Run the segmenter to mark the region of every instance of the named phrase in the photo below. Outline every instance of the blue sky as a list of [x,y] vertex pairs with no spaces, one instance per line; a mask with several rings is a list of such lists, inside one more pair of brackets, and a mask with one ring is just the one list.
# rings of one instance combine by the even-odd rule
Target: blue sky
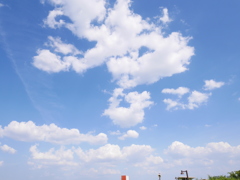
[[163,179],[172,179],[180,175],[180,170],[188,170],[190,177],[205,178],[209,175],[219,175],[239,169],[240,161],[240,60],[239,12],[240,2],[236,0],[193,1],[189,0],[180,1],[176,0],[161,1],[153,0],[134,1],[126,0],[40,0],[33,1],[25,0],[2,1],[0,3],[0,104],[1,108],[0,119],[0,174],[3,179],[82,179],[86,180],[99,179],[119,179],[122,174],[129,175],[131,180],[157,179],[160,172]]

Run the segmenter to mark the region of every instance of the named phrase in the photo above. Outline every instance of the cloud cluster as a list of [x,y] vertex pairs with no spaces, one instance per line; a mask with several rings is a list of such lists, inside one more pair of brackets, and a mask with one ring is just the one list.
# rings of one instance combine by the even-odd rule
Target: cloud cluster
[[202,164],[207,166],[212,165],[215,163],[223,163],[223,162],[230,165],[231,164],[239,162],[240,158],[240,145],[236,146],[231,146],[229,143],[225,142],[217,142],[209,143],[204,147],[191,147],[182,143],[183,142],[175,141],[165,150],[165,154],[169,155],[179,163]]
[[[169,89],[167,88],[162,90],[162,93],[166,94],[170,94],[177,95],[178,97],[178,99],[174,100],[168,98],[163,100],[164,103],[167,104],[167,110],[174,109],[172,110],[183,109],[194,109],[199,107],[203,104],[207,102],[212,93],[203,93],[195,90],[191,92],[191,94],[189,88],[184,87],[180,87],[176,89]],[[213,80],[206,80],[203,89],[206,90],[212,90],[218,88],[219,88],[224,85],[224,82],[217,82]],[[182,96],[189,93],[190,93],[190,94],[187,99],[187,103],[183,103],[182,100]]]
[[[139,94],[138,92],[131,92],[127,94],[123,93],[123,89],[119,88],[115,89],[112,96],[109,100],[110,103],[109,108],[104,111],[103,115],[108,116],[112,120],[115,125],[120,125],[118,126],[126,128],[129,127],[134,126],[142,122],[144,118],[144,109],[148,107],[154,103],[151,101],[149,101],[150,97],[150,93],[149,93],[145,91]],[[125,102],[130,104],[130,106],[128,107],[121,107],[119,103],[123,100],[125,100]]]
[[2,137],[6,137],[14,139],[20,141],[32,142],[33,141],[41,141],[59,144],[78,144],[84,142],[86,142],[92,144],[106,144],[108,139],[106,134],[102,133],[98,134],[99,135],[94,135],[90,133],[86,134],[82,134],[78,129],[73,129],[61,128],[57,126],[54,124],[38,126],[33,122],[31,121],[26,122],[22,122],[12,121],[9,125],[2,128],[0,126],[0,131],[2,135]]
[[[148,84],[156,82],[161,78],[171,76],[174,74],[183,72],[187,70],[187,66],[191,57],[194,53],[194,48],[187,45],[190,37],[183,37],[179,32],[174,32],[166,36],[162,31],[163,27],[159,24],[155,24],[142,19],[142,17],[130,10],[130,0],[117,0],[113,7],[109,7],[104,0],[83,0],[79,1],[71,0],[48,0],[55,7],[44,21],[45,25],[51,28],[59,28],[63,27],[68,29],[79,38],[85,38],[90,42],[95,41],[96,45],[84,52],[79,57],[79,50],[72,45],[62,43],[59,38],[50,37],[52,51],[48,49],[39,49],[37,52],[38,55],[33,58],[33,65],[39,69],[51,73],[63,71],[67,71],[71,69],[79,73],[83,72],[90,68],[106,63],[109,71],[119,86],[123,88],[129,88],[134,87],[140,84]],[[171,20],[168,15],[168,10],[163,7],[163,16],[158,19],[167,25]],[[69,53],[64,53],[66,48],[71,49],[75,51],[66,51]],[[70,21],[63,20],[69,17]],[[60,45],[64,48],[56,48]]]
[[99,169],[99,167],[105,170],[109,167],[118,167],[111,171],[119,174],[119,170],[118,168],[122,165],[126,164],[130,164],[134,166],[143,167],[150,166],[156,164],[160,164],[164,162],[161,157],[153,155],[154,149],[147,145],[136,145],[126,146],[121,149],[118,145],[108,144],[105,145],[100,147],[96,149],[83,150],[82,148],[78,147],[73,147],[69,149],[62,147],[60,149],[56,150],[53,148],[45,152],[40,152],[37,145],[31,146],[30,150],[31,156],[31,160],[30,158],[29,164],[39,168],[50,165],[73,166],[81,166],[83,169],[89,167]]

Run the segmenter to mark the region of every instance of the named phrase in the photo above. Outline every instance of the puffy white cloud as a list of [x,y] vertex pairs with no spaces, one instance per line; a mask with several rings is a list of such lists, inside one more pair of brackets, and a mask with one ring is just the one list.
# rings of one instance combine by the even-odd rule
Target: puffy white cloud
[[208,100],[211,95],[211,93],[202,93],[198,91],[195,90],[191,92],[187,99],[187,103],[184,103],[182,99],[183,99],[183,95],[190,92],[190,91],[188,88],[184,87],[180,87],[176,89],[171,89],[167,88],[162,90],[162,93],[178,95],[178,99],[172,100],[174,99],[164,99],[163,102],[168,105],[166,109],[169,110],[174,109],[172,110],[183,109],[194,109],[199,107],[208,101]]
[[[65,150],[64,146],[63,148],[62,146],[59,150],[54,150],[56,149],[52,148],[48,151],[43,153],[44,152],[39,152],[38,148],[37,150],[37,145],[33,145],[35,146],[31,146],[29,151],[30,151],[32,159],[38,161],[40,164],[40,162],[44,164],[53,165],[63,165],[74,166],[78,165],[77,163],[73,161],[74,156],[73,158],[74,153],[71,149]],[[30,161],[29,164],[31,164],[35,165],[35,163]]]
[[79,51],[76,47],[71,44],[69,44],[63,43],[59,37],[55,38],[51,36],[50,36],[47,38],[51,41],[47,44],[46,45],[51,47],[54,48],[54,51],[60,53],[65,54],[63,55],[71,54],[76,55],[81,54],[83,53]]
[[114,174],[119,173],[122,166],[125,167],[127,164],[133,166],[149,167],[161,164],[163,162],[162,158],[153,154],[154,150],[151,146],[145,145],[136,145],[126,146],[121,148],[117,145],[111,144],[107,144],[96,149],[92,149],[84,150],[79,147],[73,147],[69,149],[62,147],[57,150],[52,148],[45,152],[40,152],[37,145],[31,146],[30,150],[31,156],[29,160],[28,164],[33,166],[37,168],[43,168],[43,167],[53,165],[73,167],[76,166],[81,167],[82,171],[87,171],[88,173],[90,168],[93,174]]
[[174,160],[172,163],[176,165],[187,164],[201,164],[205,166],[209,166],[214,164],[215,163],[224,163],[229,165],[233,162],[239,161],[240,157],[240,145],[236,146],[231,146],[229,143],[225,142],[217,142],[209,143],[204,147],[191,147],[182,143],[183,142],[175,141],[165,150],[165,154],[170,155]]
[[128,130],[128,131],[118,138],[118,139],[123,140],[125,140],[127,138],[138,138],[139,134],[139,133],[134,130]]
[[208,150],[203,147],[199,147],[193,148],[178,141],[176,141],[172,143],[165,152],[165,153],[175,156],[192,156],[190,157],[199,156],[204,156],[210,152],[210,150]]
[[205,90],[211,90],[222,87],[225,83],[223,82],[217,82],[211,79],[212,80],[205,80],[205,84],[203,88]]
[[144,126],[140,126],[142,127],[138,127],[142,130],[146,130],[148,128]]
[[82,160],[86,162],[111,162],[112,166],[113,164],[124,163],[130,163],[134,165],[138,165],[140,163],[145,166],[147,160],[149,166],[149,163],[154,164],[158,163],[162,163],[164,161],[152,161],[150,160],[154,157],[157,159],[161,158],[158,156],[153,156],[154,149],[150,146],[146,145],[136,145],[126,146],[121,149],[118,145],[107,144],[107,145],[101,147],[97,149],[91,149],[85,152],[80,148],[76,149],[76,153],[79,157]]
[[2,145],[1,147],[0,145],[0,150],[3,150],[1,151],[7,152],[12,154],[16,153],[16,150],[14,148],[10,147],[7,145]]
[[[51,56],[54,62],[41,54],[38,52],[38,56],[34,56],[34,61],[44,62],[42,66],[37,63],[32,64],[43,71],[52,72],[67,71],[70,65],[76,72],[81,73],[90,68],[98,66],[106,62],[110,73],[112,73],[114,79],[121,88],[129,88],[134,87],[140,84],[148,84],[156,82],[161,78],[171,76],[174,74],[186,71],[192,55],[194,55],[194,48],[187,45],[190,37],[183,37],[179,32],[174,32],[167,36],[160,32],[162,28],[152,22],[147,22],[139,15],[130,10],[130,0],[117,0],[113,7],[108,7],[105,0],[83,0],[79,1],[71,0],[48,0],[52,3],[55,4],[57,8],[51,11],[44,23],[52,28],[61,27],[65,27],[72,31],[78,38],[85,38],[90,41],[95,41],[97,45],[83,53],[83,58],[79,58],[74,55],[69,56],[63,55],[61,57]],[[163,10],[163,16],[160,20],[165,23],[169,22],[168,11],[165,7]],[[61,15],[69,18],[72,22],[65,22],[61,19]],[[142,48],[147,48],[146,52],[142,52]],[[58,16],[58,21],[55,20]],[[52,63],[47,63],[48,60]]]
[[63,15],[63,11],[60,9],[55,9],[51,11],[50,10],[48,17],[44,20],[44,24],[52,28],[56,28],[60,27],[66,23],[61,19],[58,21],[56,21],[56,17],[59,16]]
[[184,109],[185,106],[183,106],[185,105],[177,101],[175,101],[171,99],[164,99],[163,101],[166,105],[167,103],[167,108],[165,109],[169,110],[172,109],[176,110],[180,108],[180,109]]
[[172,89],[168,88],[164,89],[163,88],[162,93],[174,94],[180,96],[180,97],[187,93],[189,93],[190,89],[189,91],[189,88],[184,87],[180,87],[176,89],[170,88]]
[[37,51],[38,55],[33,57],[33,65],[39,69],[40,69],[49,73],[54,73],[62,71],[68,71],[70,66],[70,65],[68,62],[61,60],[61,57],[53,53],[46,49],[42,49],[44,50],[39,50]]
[[163,8],[163,15],[160,19],[160,22],[161,20],[164,24],[168,23],[172,21],[169,16],[168,13],[168,9],[167,8]]
[[117,131],[113,131],[113,133],[111,130],[110,134],[113,135],[121,135],[121,133],[118,129]]
[[3,136],[11,138],[16,140],[23,141],[31,142],[34,141],[41,141],[59,144],[78,144],[83,142],[87,142],[91,144],[103,144],[107,142],[107,135],[103,133],[101,133],[95,136],[89,133],[87,134],[81,134],[78,129],[73,129],[61,128],[59,127],[54,124],[38,126],[35,123],[31,121],[25,122],[19,122],[13,121],[7,126],[6,126],[2,129],[3,133]]
[[[110,104],[109,108],[104,111],[103,115],[108,116],[109,116],[115,125],[119,125],[121,127],[129,127],[134,126],[142,122],[144,118],[144,109],[148,107],[154,103],[150,101],[149,102],[150,97],[150,93],[149,93],[145,91],[140,94],[137,92],[131,92],[127,94],[123,94],[123,89],[119,88],[114,90],[114,92],[112,96],[109,100]],[[130,104],[129,108],[123,107],[119,107],[120,103],[123,99],[123,97],[126,102]]]
[[192,109],[197,108],[204,103],[208,101],[209,96],[211,96],[211,93],[207,94],[208,93],[202,93],[197,91],[193,91],[189,97],[188,96],[189,105],[188,103],[187,108]]

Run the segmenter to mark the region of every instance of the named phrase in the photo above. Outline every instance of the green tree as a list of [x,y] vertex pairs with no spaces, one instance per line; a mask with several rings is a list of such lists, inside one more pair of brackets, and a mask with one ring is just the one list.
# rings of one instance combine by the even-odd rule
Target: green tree
[[234,171],[227,173],[229,174],[231,178],[238,179],[240,179],[240,170],[236,171]]

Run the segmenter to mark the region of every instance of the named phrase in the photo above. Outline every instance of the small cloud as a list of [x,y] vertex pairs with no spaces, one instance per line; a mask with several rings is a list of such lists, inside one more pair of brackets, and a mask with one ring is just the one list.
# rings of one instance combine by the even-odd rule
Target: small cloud
[[138,127],[142,130],[144,130],[148,129],[144,126]]
[[[123,93],[123,89],[119,88],[118,88],[116,89],[115,89],[112,96],[109,100],[110,103],[109,108],[104,111],[103,115],[107,116],[112,120],[115,125],[118,125],[123,128],[128,128],[136,125],[143,122],[145,113],[143,109],[148,108],[154,103],[150,100],[150,93],[146,91],[139,93],[135,91],[136,92],[131,92],[127,94]],[[120,102],[124,100],[126,103],[130,103],[129,107],[124,107],[120,106]]]
[[1,3],[0,2],[0,7],[3,7],[5,5]]
[[4,146],[0,146],[0,150],[4,151],[5,152],[11,153],[12,154],[16,153],[16,150],[15,149],[10,147],[7,145],[2,145]]
[[117,131],[110,132],[110,135],[121,135],[121,133],[118,129]]
[[0,166],[4,165],[3,164],[3,161],[0,161]]
[[134,130],[128,130],[127,132],[118,138],[118,139],[123,140],[125,140],[127,138],[138,138],[139,137],[139,133]]
[[176,89],[174,89],[170,88],[172,89],[167,88],[162,90],[162,93],[171,94],[178,95],[180,97],[187,93],[189,93],[189,89],[185,87],[180,87]]
[[240,101],[240,97],[239,96],[238,101]]
[[155,127],[158,127],[158,125],[156,124],[152,125]]
[[168,14],[168,9],[167,8],[163,8],[162,12],[163,10],[163,15],[159,20],[165,24],[166,24],[172,21],[172,18],[171,20]]
[[188,102],[187,103],[181,102],[182,100],[182,95],[189,93],[190,89],[184,87],[180,87],[176,89],[164,89],[163,88],[162,93],[174,94],[179,96],[179,98],[175,100],[171,99],[164,99],[163,102],[168,105],[166,109],[169,110],[174,109],[172,110],[185,109],[194,109],[199,107],[203,104],[206,103],[211,95],[211,93],[202,93],[198,91],[195,90],[191,92],[191,93],[187,99]]
[[206,80],[205,81],[204,80],[205,84],[203,88],[205,90],[211,90],[222,87],[225,83],[223,82],[217,82],[211,79],[212,80]]
[[211,127],[211,125],[206,124],[205,127],[207,128]]

